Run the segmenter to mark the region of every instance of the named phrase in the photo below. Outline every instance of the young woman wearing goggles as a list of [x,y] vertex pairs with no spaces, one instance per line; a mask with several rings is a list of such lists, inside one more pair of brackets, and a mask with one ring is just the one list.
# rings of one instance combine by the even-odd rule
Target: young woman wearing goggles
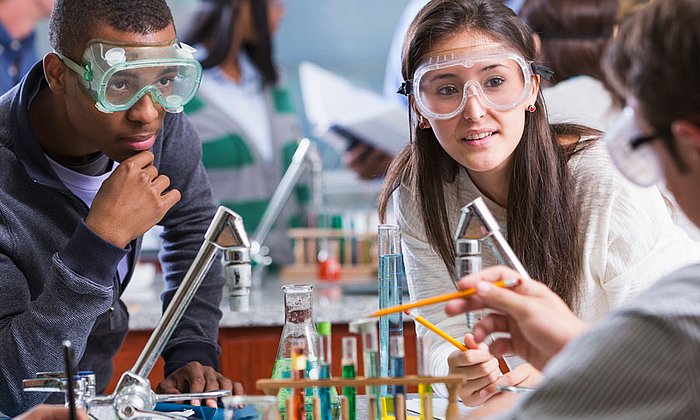
[[[404,91],[409,97],[413,130],[411,141],[391,165],[380,202],[380,215],[384,218],[389,199],[393,200],[395,214],[402,231],[404,258],[412,300],[428,297],[454,287],[454,246],[452,238],[461,207],[481,195],[503,228],[512,247],[531,275],[553,289],[579,316],[593,323],[652,283],[649,272],[664,273],[693,260],[697,246],[674,224],[658,189],[643,190],[629,183],[615,171],[595,130],[575,125],[550,125],[539,88],[542,72],[535,62],[535,45],[531,30],[498,0],[441,0],[428,3],[411,24],[403,50]],[[536,385],[540,374],[526,363],[502,377],[497,362],[484,345],[478,346],[467,329],[463,317],[447,318],[439,304],[420,314],[456,337],[464,337],[469,352],[454,351],[449,344],[437,342],[432,346],[433,374],[460,373],[468,379],[459,392],[465,405],[479,404],[496,394],[496,385]],[[496,264],[496,257],[484,250],[484,266]],[[418,327],[418,334],[428,334],[427,330]]]

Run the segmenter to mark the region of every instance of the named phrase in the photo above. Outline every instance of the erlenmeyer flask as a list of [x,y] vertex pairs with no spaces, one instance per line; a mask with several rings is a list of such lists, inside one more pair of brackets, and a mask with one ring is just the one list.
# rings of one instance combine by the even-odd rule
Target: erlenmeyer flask
[[[313,286],[308,284],[290,285],[283,286],[285,310],[285,321],[272,374],[272,379],[291,379],[291,344],[294,339],[299,338],[306,340],[307,355],[306,378],[313,379],[318,379],[318,361],[317,338],[318,334],[314,323],[313,310]],[[278,406],[283,419],[285,418],[286,404],[291,394],[289,388],[282,388],[278,394]],[[314,389],[307,387],[305,400],[307,419],[312,419]],[[331,400],[334,419],[339,417],[339,402],[336,390],[332,387]]]

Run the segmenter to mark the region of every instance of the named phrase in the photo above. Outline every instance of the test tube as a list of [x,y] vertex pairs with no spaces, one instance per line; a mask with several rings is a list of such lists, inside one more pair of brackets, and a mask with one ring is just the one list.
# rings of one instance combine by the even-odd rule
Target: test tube
[[[383,224],[378,226],[378,285],[379,305],[380,309],[402,304],[402,292],[405,274],[403,264],[400,227],[396,225]],[[391,370],[389,341],[391,336],[403,335],[403,314],[399,312],[381,317],[379,321],[379,354],[380,362],[379,373],[383,377],[396,375]],[[381,386],[381,395],[388,396],[387,386]]]
[[[357,341],[356,337],[342,337],[342,357],[341,361],[342,367],[342,378],[347,379],[353,379],[356,377],[357,355]],[[349,420],[356,420],[356,391],[355,387],[349,386],[342,387],[342,393],[346,399],[346,404],[348,408],[348,416]]]
[[[417,336],[417,373],[419,377],[425,377],[432,376],[431,371],[431,366],[430,351],[431,341],[429,336]],[[420,383],[418,387],[421,408],[420,411],[420,420],[432,420],[432,385],[430,384]]]
[[[364,373],[365,378],[374,378],[378,377],[378,345],[377,318],[372,319],[363,319],[351,322],[349,328],[351,332],[361,334],[362,338]],[[367,399],[372,402],[368,406],[368,411],[377,418],[381,418],[380,403],[380,386],[366,386]]]
[[[401,377],[405,376],[405,355],[404,336],[390,336],[389,350],[390,356],[390,370],[393,377]],[[405,417],[405,387],[402,385],[393,385],[394,401],[394,413],[396,418]]]
[[[291,380],[298,380],[304,379],[306,370],[307,354],[306,340],[303,338],[294,338],[291,343]],[[289,407],[287,411],[287,420],[305,420],[305,390],[302,388],[292,388]]]
[[[317,328],[318,334],[318,345],[319,379],[330,379],[331,375],[331,323],[327,321],[318,322]],[[319,390],[321,416],[321,420],[332,420],[331,391],[331,387],[320,387]]]

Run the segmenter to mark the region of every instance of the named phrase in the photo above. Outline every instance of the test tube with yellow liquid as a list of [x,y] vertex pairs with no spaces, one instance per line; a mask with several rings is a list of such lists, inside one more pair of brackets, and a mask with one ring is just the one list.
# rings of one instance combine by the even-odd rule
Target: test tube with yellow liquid
[[[417,373],[419,377],[431,376],[431,369],[430,348],[431,344],[429,336],[417,336]],[[428,384],[422,383],[418,385],[418,389],[420,402],[420,420],[433,420],[432,411],[432,385]]]

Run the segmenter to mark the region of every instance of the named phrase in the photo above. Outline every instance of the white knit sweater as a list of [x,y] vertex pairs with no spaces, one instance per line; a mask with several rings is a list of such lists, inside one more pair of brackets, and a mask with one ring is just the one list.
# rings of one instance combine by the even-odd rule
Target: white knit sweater
[[[640,188],[625,180],[613,166],[602,143],[598,142],[571,158],[568,164],[574,180],[576,207],[579,211],[580,234],[582,238],[582,267],[580,277],[580,303],[575,310],[580,317],[591,323],[598,321],[614,308],[633,297],[664,275],[680,267],[700,260],[700,245],[690,239],[673,221],[665,201],[657,188]],[[393,194],[394,211],[401,230],[403,251],[410,296],[412,300],[422,299],[454,290],[454,285],[442,260],[427,242],[415,195],[406,185],[401,185]],[[451,233],[456,229],[462,207],[481,195],[506,235],[506,209],[482,196],[463,167],[455,182],[444,186]],[[460,341],[468,331],[464,316],[448,317],[444,314],[444,304],[424,307],[418,312]],[[448,374],[447,356],[455,350],[452,345],[432,336],[432,369],[434,375],[440,376]],[[416,325],[417,335],[432,334],[420,325]],[[494,259],[484,255],[484,267],[494,264]]]

